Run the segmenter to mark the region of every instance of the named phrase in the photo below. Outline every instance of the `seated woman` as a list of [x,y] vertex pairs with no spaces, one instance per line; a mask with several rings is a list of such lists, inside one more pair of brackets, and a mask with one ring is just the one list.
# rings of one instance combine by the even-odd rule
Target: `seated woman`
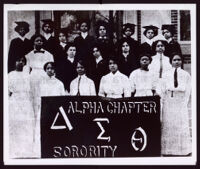
[[85,63],[81,60],[80,59],[77,63],[76,69],[78,74],[78,77],[73,80],[70,85],[70,95],[75,96],[95,96],[96,94],[96,92],[94,82],[85,75]]
[[33,109],[31,90],[30,81],[30,75],[26,72],[22,71],[26,61],[24,57],[19,57],[16,61],[16,69],[8,74],[8,79],[9,101],[9,157],[12,158],[30,158],[35,157],[33,151],[34,140],[35,120],[35,115]]
[[142,54],[140,57],[140,65],[141,67],[135,70],[131,73],[129,78],[131,85],[132,92],[134,93],[134,96],[153,96],[155,93],[156,86],[155,85],[156,81],[154,75],[149,71],[148,66],[151,62],[151,55],[149,54]]
[[172,64],[173,69],[170,70],[164,74],[163,79],[164,83],[163,88],[163,105],[162,124],[161,122],[162,127],[161,148],[161,154],[164,155],[182,155],[182,156],[191,154],[192,150],[191,148],[192,146],[189,125],[189,120],[188,105],[191,92],[191,77],[188,72],[184,71],[181,67],[183,63],[183,59],[180,53],[173,53],[170,58],[170,61]]
[[114,98],[130,97],[131,95],[131,89],[128,77],[120,72],[118,69],[118,60],[114,57],[110,57],[108,61],[109,61],[109,67],[110,73],[102,77],[101,81],[100,82],[99,94],[97,95],[105,97]]

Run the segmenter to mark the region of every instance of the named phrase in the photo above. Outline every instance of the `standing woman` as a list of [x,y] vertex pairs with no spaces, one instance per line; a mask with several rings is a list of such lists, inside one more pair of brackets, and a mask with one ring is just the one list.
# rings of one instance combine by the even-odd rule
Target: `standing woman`
[[43,69],[43,65],[47,62],[54,62],[52,54],[45,50],[43,48],[44,37],[42,35],[38,34],[39,35],[34,35],[31,40],[32,40],[34,48],[32,51],[25,56],[27,61],[27,66],[29,69],[31,81],[31,87],[33,95],[33,99],[34,111],[36,115],[36,120],[37,118],[37,117],[40,112],[40,83],[44,76],[45,76],[45,72]]
[[67,40],[67,32],[66,32],[67,30],[63,28],[64,29],[60,29],[58,33],[58,36],[57,41],[55,47],[55,49],[54,62],[59,65],[59,64],[65,56],[66,54],[66,48],[68,43]]
[[108,24],[106,22],[100,21],[99,21],[97,25],[96,33],[97,37],[96,40],[96,44],[100,47],[98,48],[102,51],[101,52],[103,59],[107,60],[109,56],[113,54],[114,52],[114,45],[112,40],[110,39],[109,34]]
[[108,59],[109,63],[109,67],[110,73],[102,77],[101,81],[100,82],[99,94],[98,95],[100,96],[112,98],[117,98],[130,97],[131,95],[131,89],[128,77],[120,72],[118,69],[118,64],[119,64],[118,60],[114,57],[112,57]]
[[131,85],[132,92],[134,95],[135,96],[152,96],[156,94],[156,84],[155,86],[156,81],[153,73],[149,71],[148,66],[151,62],[152,59],[150,54],[146,53],[148,54],[141,54],[140,57],[140,68],[139,68],[135,70],[131,73],[129,78]]
[[163,78],[164,80],[164,97],[162,121],[162,132],[161,139],[162,147],[161,151],[162,155],[189,155],[191,152],[191,141],[189,127],[189,121],[188,104],[191,92],[191,78],[188,72],[184,71],[181,67],[183,62],[181,55],[177,53],[173,53],[171,56],[170,61],[172,64],[173,68],[165,74]]
[[56,69],[57,74],[56,75],[58,79],[62,81],[65,87],[65,90],[70,91],[70,84],[73,79],[76,78],[77,74],[76,70],[77,58],[76,51],[77,53],[76,47],[74,43],[68,43],[68,45],[66,47],[66,52],[65,56],[62,61],[59,65],[58,67],[57,65],[57,71]]
[[53,37],[54,27],[54,22],[50,19],[43,19],[42,21],[43,23],[42,28],[44,39],[44,49],[51,53],[53,55],[55,55],[55,49],[56,41],[54,35]]
[[123,39],[119,42],[118,56],[119,62],[119,68],[120,72],[124,74],[129,77],[130,73],[134,70],[140,67],[139,65],[139,61],[138,56],[133,53],[133,51],[130,40],[125,38]]
[[133,54],[138,57],[140,53],[140,45],[138,41],[133,38],[132,39],[132,35],[134,35],[135,31],[135,26],[136,26],[135,24],[127,23],[125,24],[124,24],[122,29],[123,37],[123,38],[119,40],[118,44],[121,44],[121,41],[128,40],[130,43],[130,45],[132,49]]
[[154,41],[155,43],[155,38],[158,34],[158,30],[159,28],[155,26],[151,25],[150,26],[146,26],[142,27],[146,30],[143,33],[145,37],[145,42],[141,44],[141,50],[143,53],[147,53],[151,55],[152,56],[156,54],[154,52],[153,54],[153,50],[152,48]]
[[85,68],[85,63],[81,60],[80,59],[77,63],[76,69],[78,76],[78,77],[73,80],[70,85],[70,95],[75,96],[95,96],[96,94],[95,86],[93,81],[87,77],[85,73],[86,73]]
[[162,33],[167,42],[166,46],[165,55],[167,56],[171,56],[172,53],[177,52],[181,54],[182,54],[181,48],[179,43],[175,41],[174,37],[175,31],[176,33],[175,29],[175,25],[171,24],[166,24],[168,25],[162,25]]
[[48,62],[44,64],[43,68],[46,73],[40,83],[39,88],[40,86],[39,91],[40,96],[39,99],[40,99],[39,104],[39,114],[37,115],[35,131],[35,137],[34,152],[36,157],[40,158],[41,156],[41,133],[40,129],[41,113],[41,97],[48,96],[61,96],[68,95],[67,91],[66,93],[65,91],[63,83],[55,77],[55,63],[53,62]]
[[152,57],[152,61],[148,68],[150,69],[148,70],[155,74],[158,79],[161,79],[163,75],[163,73],[164,73],[170,69],[172,68],[172,67],[169,61],[169,57],[165,56],[164,54],[165,50],[166,42],[162,40],[157,40],[153,45],[153,51],[157,54],[153,56]]
[[22,21],[20,22],[14,22],[18,25],[15,27],[15,31],[18,33],[18,37],[15,37],[17,38],[11,40],[8,56],[8,72],[15,70],[15,66],[16,62],[19,58],[23,56],[23,57],[29,52],[32,50],[32,47],[29,39],[26,38],[26,35],[29,31],[29,24],[26,22]]
[[9,101],[9,154],[10,158],[30,158],[34,157],[33,151],[34,139],[35,122],[34,117],[34,113],[33,109],[31,92],[30,81],[30,75],[26,72],[22,71],[26,61],[24,57],[23,57],[16,59],[16,69],[8,74],[8,79]]

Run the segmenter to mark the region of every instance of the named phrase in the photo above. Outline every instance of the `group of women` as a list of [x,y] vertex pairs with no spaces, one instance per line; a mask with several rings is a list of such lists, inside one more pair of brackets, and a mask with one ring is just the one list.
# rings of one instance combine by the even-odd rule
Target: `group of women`
[[52,36],[53,30],[53,21],[44,19],[42,28],[44,36],[37,34],[32,36],[30,41],[25,36],[29,31],[29,24],[26,22],[16,22],[17,25],[15,29],[19,36],[11,41],[8,57],[8,71],[9,107],[9,136],[10,154],[11,158],[37,158],[41,157],[40,129],[41,96],[61,96],[65,95],[78,96],[93,96],[98,95],[102,97],[115,98],[142,96],[150,96],[159,95],[161,98],[161,124],[162,128],[161,141],[162,144],[161,155],[189,155],[191,152],[191,142],[189,128],[189,118],[187,105],[189,101],[191,88],[191,81],[190,76],[185,70],[181,69],[183,62],[180,46],[173,38],[174,30],[174,25],[163,25],[161,29],[166,40],[154,40],[158,33],[158,27],[150,25],[144,27],[144,33],[146,40],[142,45],[131,37],[134,33],[135,25],[128,23],[123,26],[123,33],[124,37],[120,39],[115,43],[109,38],[107,25],[103,22],[99,22],[97,26],[96,38],[89,35],[89,22],[84,20],[79,23],[80,35],[74,39],[73,43],[67,41],[67,33],[60,29],[57,39]]

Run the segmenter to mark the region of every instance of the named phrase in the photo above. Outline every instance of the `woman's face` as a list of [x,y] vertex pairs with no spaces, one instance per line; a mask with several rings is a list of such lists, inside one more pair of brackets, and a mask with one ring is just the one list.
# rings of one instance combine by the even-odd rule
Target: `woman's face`
[[40,37],[36,37],[34,41],[34,46],[38,49],[42,48],[43,44],[43,39]]
[[88,27],[87,23],[83,22],[80,26],[80,31],[85,33],[86,32],[88,31]]
[[100,26],[99,29],[99,36],[104,37],[102,36],[106,36],[106,28],[104,26]]
[[76,47],[72,46],[68,48],[67,53],[68,57],[72,58],[75,57],[76,53]]
[[117,62],[116,64],[113,60],[109,60],[109,68],[110,72],[114,73],[117,72],[118,68]]
[[43,27],[43,31],[46,33],[52,33],[53,31],[53,30],[50,24],[46,23]]
[[128,43],[126,42],[125,41],[122,45],[122,52],[125,53],[126,53],[130,51],[130,47]]
[[170,31],[166,29],[163,30],[163,35],[165,38],[165,39],[169,40],[168,39],[172,37],[172,35]]
[[177,68],[181,67],[182,63],[181,57],[178,55],[174,55],[176,56],[173,56],[172,62],[172,66],[175,68]]
[[16,63],[16,70],[21,71],[22,71],[25,64],[25,62],[24,58],[21,58],[17,60]]
[[59,35],[59,41],[65,43],[66,43],[66,37],[64,33],[60,32]]
[[131,37],[133,33],[131,29],[130,28],[126,28],[125,33],[124,33],[127,37]]
[[160,53],[164,53],[165,49],[165,48],[164,44],[160,41],[159,41],[156,46],[156,52]]
[[148,68],[149,63],[150,65],[150,61],[149,57],[145,56],[142,56],[140,59],[140,65],[142,69],[144,69]]
[[55,75],[55,70],[52,65],[53,64],[48,64],[46,68],[46,72],[49,77],[51,77]]
[[19,35],[22,37],[24,37],[26,33],[26,32],[24,27],[20,27],[18,31]]
[[85,74],[85,70],[84,66],[79,63],[78,62],[76,69],[79,76],[80,74],[80,76]]
[[149,29],[146,33],[146,37],[151,40],[154,36],[154,31],[150,29],[150,31]]
[[94,47],[93,50],[93,55],[96,59],[97,58],[101,55],[99,49],[96,47]]

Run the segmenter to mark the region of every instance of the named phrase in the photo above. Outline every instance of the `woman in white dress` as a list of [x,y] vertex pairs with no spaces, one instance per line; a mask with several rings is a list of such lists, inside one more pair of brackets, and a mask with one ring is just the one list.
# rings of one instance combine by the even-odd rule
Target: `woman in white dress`
[[133,92],[134,96],[152,96],[156,94],[156,82],[154,74],[151,74],[153,73],[149,71],[148,66],[151,62],[151,55],[149,54],[141,54],[140,59],[140,68],[139,68],[135,70],[131,73],[129,78],[131,86],[132,94]]
[[34,149],[35,153],[38,158],[41,157],[41,134],[40,129],[41,111],[41,97],[54,96],[60,96],[69,95],[67,91],[65,91],[64,84],[59,80],[55,77],[55,63],[53,62],[46,62],[43,68],[46,73],[40,83],[40,103],[39,108],[40,110],[36,120],[36,133],[35,131],[36,140]]
[[30,76],[28,73],[23,71],[23,67],[25,64],[25,58],[19,58],[16,62],[16,70],[12,71],[8,74],[8,79],[9,101],[9,154],[10,158],[29,158],[34,157],[33,153],[34,135],[34,128],[35,126],[34,115],[30,86]]
[[191,92],[191,78],[188,72],[187,72],[180,68],[183,62],[181,55],[174,53],[170,59],[173,67],[174,68],[169,71],[163,76],[164,86],[164,93],[163,97],[164,103],[163,103],[162,128],[162,132],[161,139],[162,147],[161,151],[162,155],[189,155],[191,152],[191,140],[189,128],[189,121],[188,104]]
[[44,64],[48,62],[52,62],[54,61],[53,56],[52,54],[45,50],[43,48],[44,41],[44,37],[43,36],[38,34],[39,35],[34,35],[31,39],[31,40],[33,43],[34,49],[29,53],[25,56],[27,61],[27,66],[29,69],[31,80],[31,88],[33,95],[33,99],[34,111],[37,117],[38,113],[39,115],[40,107],[40,83],[44,76],[45,76],[45,72],[43,69]]
[[70,95],[75,96],[95,96],[96,94],[95,86],[93,80],[92,80],[86,76],[85,71],[86,73],[85,67],[85,63],[81,60],[80,59],[77,63],[77,67],[76,68],[78,74],[78,78],[77,76],[71,83],[70,86]]
[[159,79],[161,79],[163,74],[164,73],[172,68],[171,63],[170,65],[169,57],[165,56],[164,54],[165,50],[166,42],[162,40],[157,40],[153,45],[153,51],[157,52],[156,53],[156,55],[152,56],[152,61],[148,68],[149,68],[149,70],[153,73],[157,75],[155,76]]
[[99,94],[97,95],[105,97],[114,98],[130,97],[131,95],[131,89],[128,77],[120,72],[118,69],[118,61],[116,58],[112,57],[110,58],[109,59],[109,67],[110,73],[102,77],[102,78],[100,82]]

